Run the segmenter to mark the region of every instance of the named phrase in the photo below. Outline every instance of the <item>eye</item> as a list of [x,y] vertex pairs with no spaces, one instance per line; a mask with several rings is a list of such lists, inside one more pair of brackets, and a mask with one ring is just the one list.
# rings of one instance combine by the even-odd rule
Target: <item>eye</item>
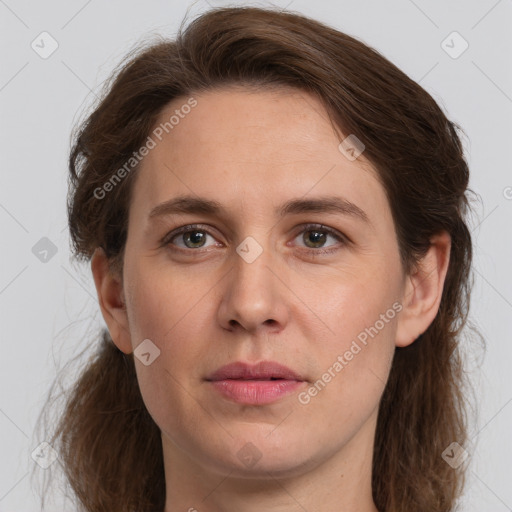
[[215,242],[215,238],[201,225],[187,225],[172,232],[163,239],[162,244],[164,245],[171,244],[180,249],[186,250],[189,249],[201,249],[209,246],[207,244],[208,237]]
[[[304,226],[301,232],[295,238],[295,240],[300,238],[301,240],[308,249],[312,249],[315,252],[326,253],[335,251],[339,248],[336,243],[328,245],[325,245],[330,238],[338,242],[345,243],[346,241],[343,235],[332,229],[322,225],[316,224],[309,224]],[[323,250],[316,250],[318,249],[325,249]]]
[[[300,232],[295,236],[294,240],[300,239],[308,252],[317,253],[329,253],[338,250],[340,245],[347,243],[346,238],[340,233],[333,229],[323,225],[317,224],[308,224],[303,226]],[[206,226],[200,225],[186,225],[166,235],[161,242],[163,246],[168,245],[172,245],[179,250],[200,249],[204,249],[210,246],[219,244],[206,228]],[[329,238],[333,239],[335,243],[327,244]],[[209,238],[213,243],[207,244]]]

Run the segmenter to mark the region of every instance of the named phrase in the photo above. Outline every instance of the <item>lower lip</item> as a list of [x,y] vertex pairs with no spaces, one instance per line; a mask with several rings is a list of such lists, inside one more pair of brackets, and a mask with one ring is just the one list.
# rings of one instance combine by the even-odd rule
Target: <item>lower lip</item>
[[217,381],[210,381],[214,388],[222,395],[239,403],[255,405],[260,405],[272,403],[283,397],[292,393],[298,389],[305,382],[292,380],[243,380],[228,379]]

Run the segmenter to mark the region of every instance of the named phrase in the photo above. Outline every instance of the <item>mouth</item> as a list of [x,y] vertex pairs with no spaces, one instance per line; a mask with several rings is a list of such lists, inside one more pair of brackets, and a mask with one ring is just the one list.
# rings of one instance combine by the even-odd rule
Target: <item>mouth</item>
[[212,387],[216,391],[224,398],[238,403],[250,405],[261,405],[273,403],[306,385],[306,380],[300,375],[289,368],[278,363],[270,361],[263,361],[255,365],[239,362],[229,364],[220,368],[205,379]]
[[223,366],[208,376],[205,380],[212,381],[217,381],[230,379],[235,380],[285,380],[304,381],[305,379],[296,372],[289,368],[276,362],[270,361],[263,361],[256,364],[252,364],[241,362],[236,362]]

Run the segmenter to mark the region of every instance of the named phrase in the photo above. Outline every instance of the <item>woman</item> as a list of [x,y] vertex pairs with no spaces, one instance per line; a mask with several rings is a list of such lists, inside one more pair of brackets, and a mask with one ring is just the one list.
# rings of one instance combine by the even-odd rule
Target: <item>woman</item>
[[197,18],[172,41],[159,42],[129,57],[109,84],[102,100],[78,131],[70,158],[69,226],[76,256],[90,262],[106,327],[96,353],[70,391],[65,411],[50,438],[81,508],[87,511],[253,511],[257,510],[388,511],[451,511],[463,489],[466,433],[466,395],[458,343],[469,309],[472,245],[466,222],[469,172],[456,129],[429,94],[376,51],[349,36],[298,14],[248,7],[215,9]]

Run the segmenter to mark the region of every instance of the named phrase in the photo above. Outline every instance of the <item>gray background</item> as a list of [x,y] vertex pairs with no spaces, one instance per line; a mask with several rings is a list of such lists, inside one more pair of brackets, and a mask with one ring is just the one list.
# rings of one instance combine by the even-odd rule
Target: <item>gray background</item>
[[[35,422],[56,372],[72,357],[93,344],[95,330],[103,324],[88,265],[77,265],[70,260],[65,204],[68,154],[71,130],[85,107],[91,104],[99,87],[122,57],[141,38],[157,34],[172,37],[189,7],[189,19],[210,7],[205,0],[192,3],[156,0],[146,2],[83,0],[41,2],[17,0],[0,0],[1,67],[0,72],[0,215],[2,243],[0,273],[1,342],[0,377],[0,511],[25,512],[40,510],[29,473],[35,463],[30,455],[45,438],[34,431]],[[276,0],[273,5],[301,12],[361,39],[381,52],[433,95],[451,119],[460,124],[467,134],[464,144],[472,173],[471,187],[482,197],[471,223],[475,244],[475,284],[470,317],[488,341],[485,358],[476,341],[465,342],[470,350],[468,365],[480,405],[471,426],[472,444],[465,447],[470,455],[469,477],[461,511],[496,512],[512,510],[511,462],[512,448],[512,381],[509,363],[512,359],[512,278],[509,269],[512,253],[510,221],[512,213],[512,176],[509,157],[512,110],[512,0],[452,1],[394,0],[390,1]],[[34,40],[41,52],[51,49],[51,39],[39,35],[46,30],[58,44],[57,50],[45,60],[30,46]],[[57,497],[48,510],[72,510]],[[455,30],[470,44],[466,51],[454,58],[463,48],[463,41],[454,36],[443,42]],[[209,0],[211,5],[228,5],[224,2]]]

